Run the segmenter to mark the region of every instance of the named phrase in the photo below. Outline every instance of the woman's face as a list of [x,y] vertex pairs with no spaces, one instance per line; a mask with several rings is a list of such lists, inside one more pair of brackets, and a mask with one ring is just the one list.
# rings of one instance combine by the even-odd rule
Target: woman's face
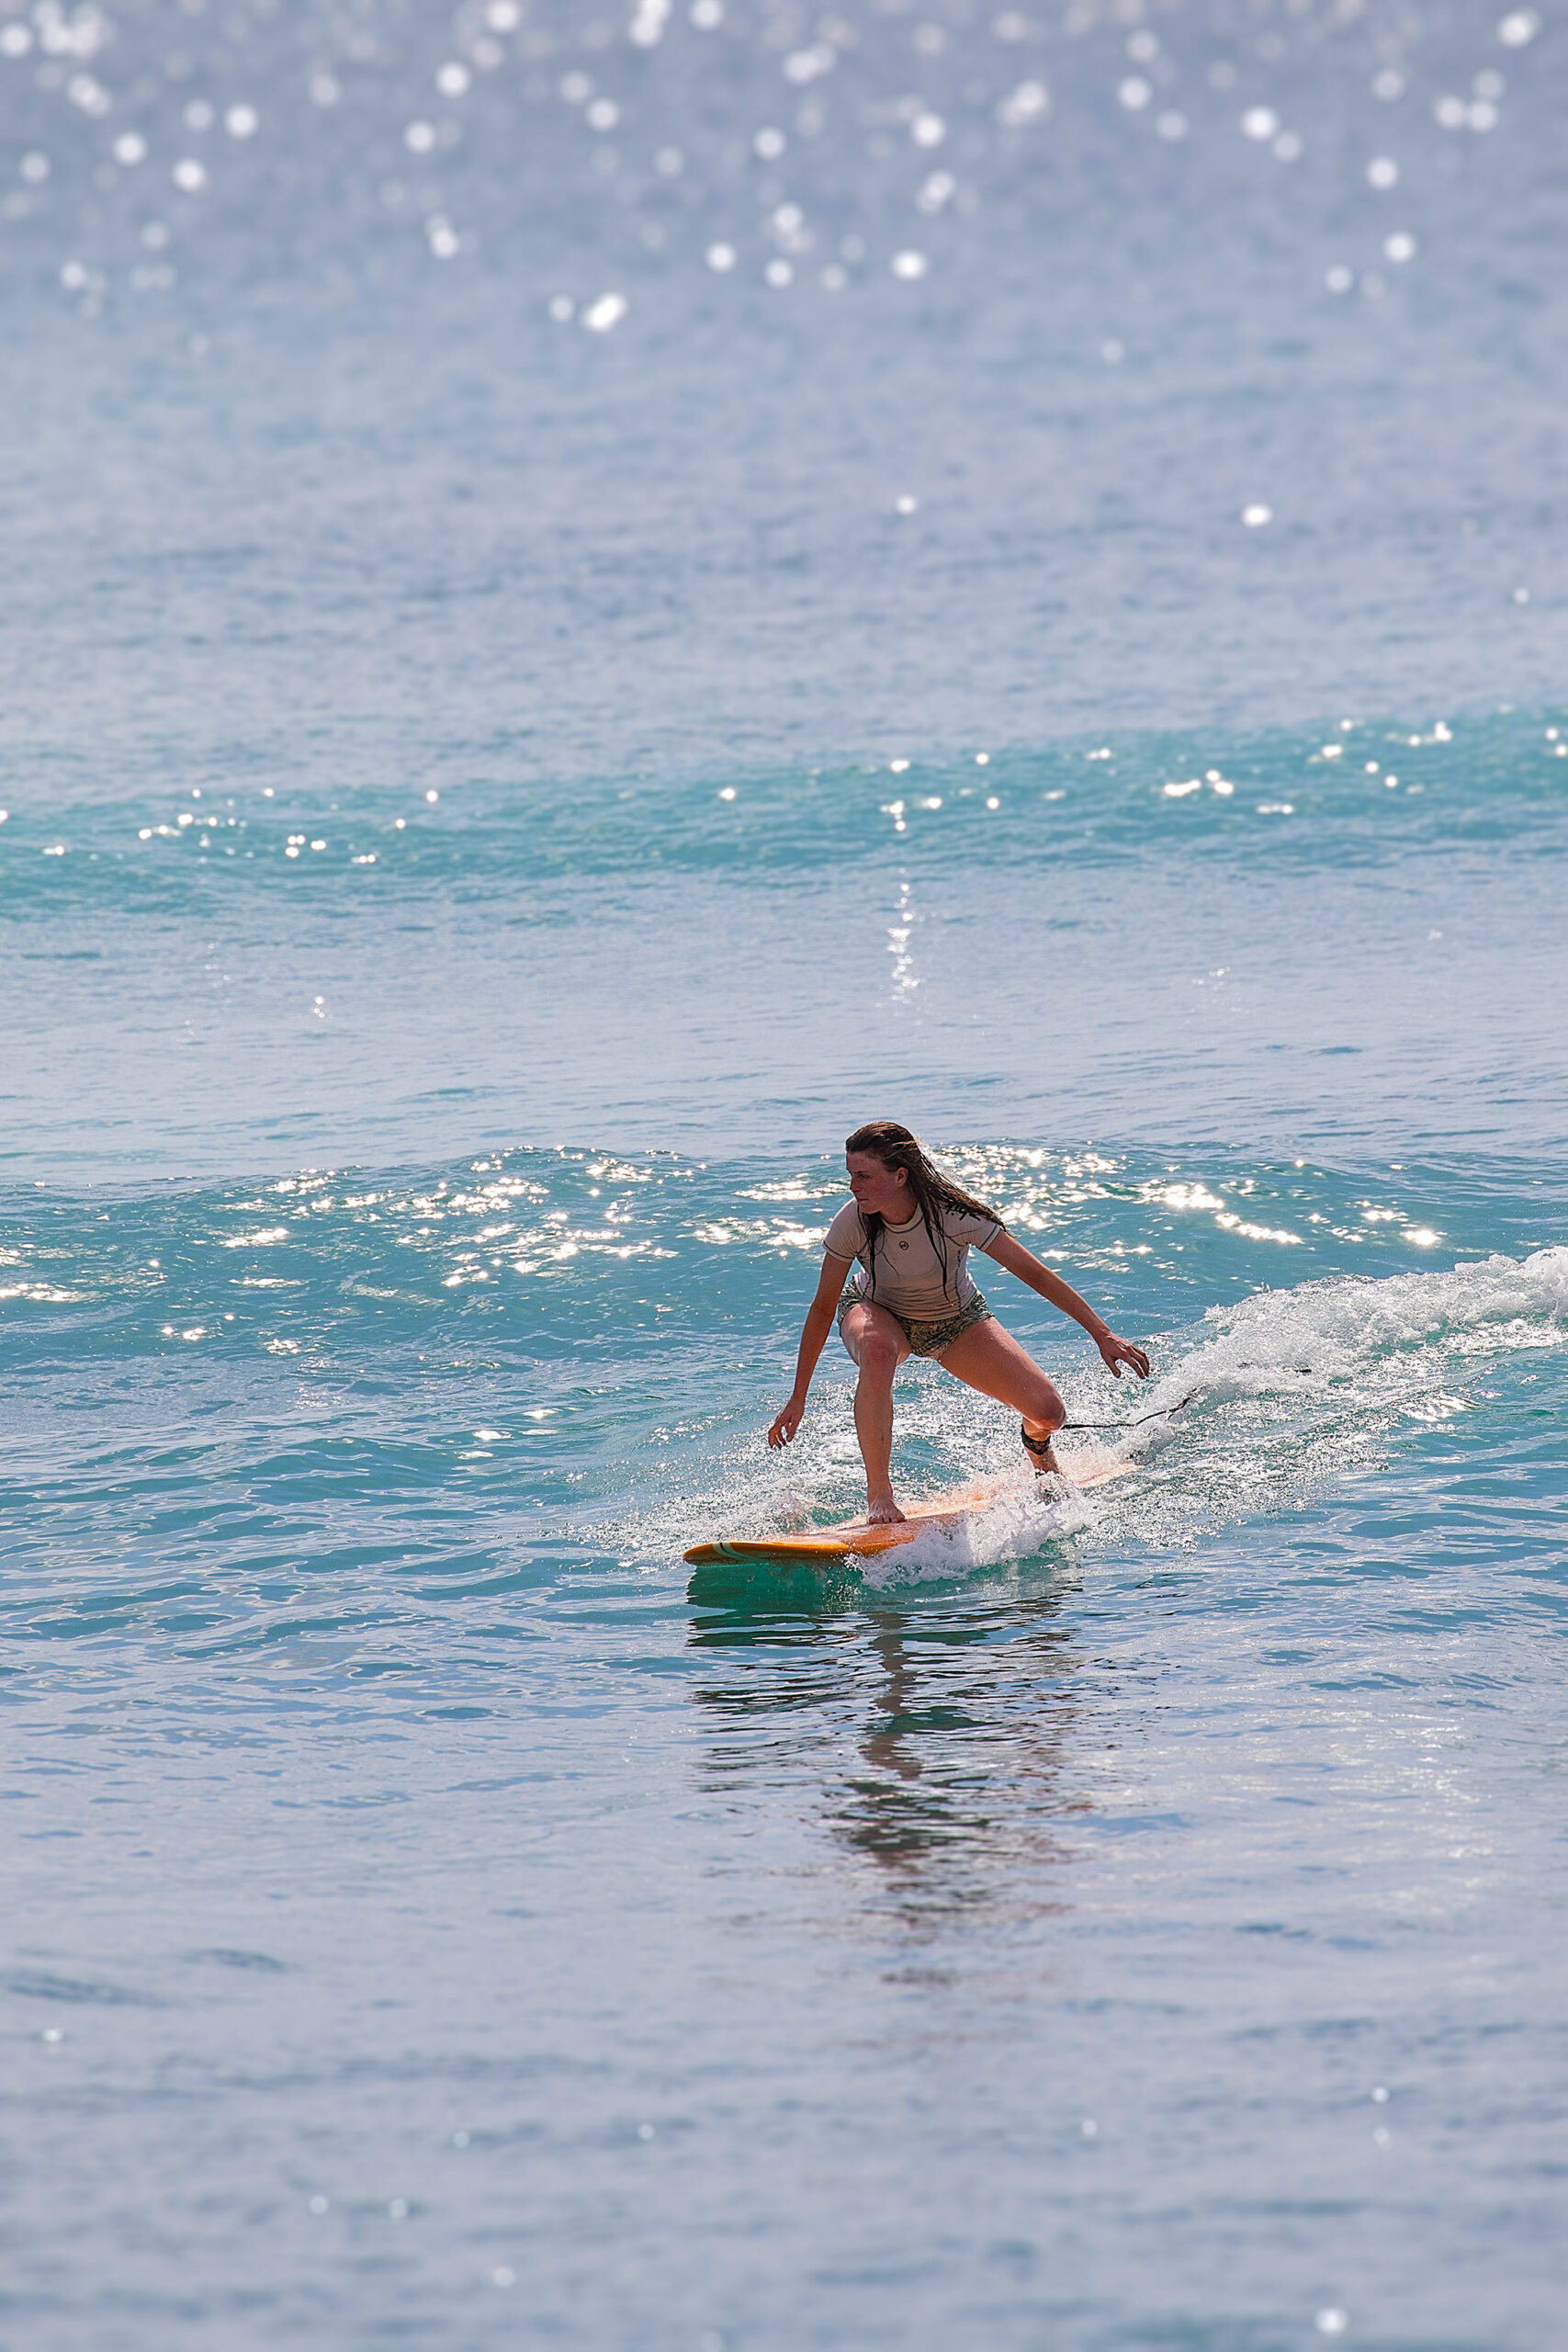
[[846,1154],[846,1166],[851,1192],[863,1214],[881,1215],[893,1224],[906,1223],[912,1212],[913,1200],[906,1170],[889,1168],[876,1157],[862,1153]]

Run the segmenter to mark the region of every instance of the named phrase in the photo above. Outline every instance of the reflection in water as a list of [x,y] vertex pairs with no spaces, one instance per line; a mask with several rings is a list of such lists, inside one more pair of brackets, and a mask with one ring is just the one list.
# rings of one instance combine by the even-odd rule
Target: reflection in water
[[1081,1661],[1058,1617],[1061,1595],[897,1605],[864,1592],[856,1576],[791,1577],[762,1591],[730,1569],[693,1577],[691,1648],[709,1653],[722,1674],[697,1686],[695,1699],[715,1719],[705,1779],[710,1793],[734,1793],[739,1783],[819,1782],[822,1811],[835,1838],[852,1854],[874,1862],[905,1924],[913,1927],[975,1905],[1032,1917],[1060,1908],[1060,1871],[1070,1856],[1060,1825],[1089,1801],[1064,1787],[1063,1747],[1081,1705]]

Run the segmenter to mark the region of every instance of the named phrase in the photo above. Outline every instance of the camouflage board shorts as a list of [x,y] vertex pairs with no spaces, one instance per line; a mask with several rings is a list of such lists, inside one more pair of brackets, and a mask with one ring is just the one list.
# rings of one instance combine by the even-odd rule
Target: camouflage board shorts
[[852,1306],[862,1303],[881,1305],[904,1331],[911,1355],[940,1359],[944,1351],[965,1331],[994,1317],[985,1299],[978,1292],[954,1315],[936,1321],[917,1321],[905,1317],[880,1301],[869,1301],[852,1283],[846,1283],[839,1303],[837,1319],[841,1337],[844,1317]]

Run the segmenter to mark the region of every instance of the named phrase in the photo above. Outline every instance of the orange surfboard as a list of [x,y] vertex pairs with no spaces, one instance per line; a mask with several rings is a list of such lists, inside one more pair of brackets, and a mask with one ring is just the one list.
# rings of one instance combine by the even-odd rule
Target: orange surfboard
[[[682,1555],[687,1564],[763,1563],[781,1565],[841,1562],[852,1556],[874,1556],[914,1541],[924,1530],[955,1528],[972,1514],[987,1510],[1002,1498],[1007,1489],[994,1481],[949,1491],[909,1508],[903,1521],[886,1524],[854,1521],[836,1523],[798,1533],[728,1537],[694,1545]],[[1132,1473],[1136,1465],[1127,1460],[1108,1458],[1078,1467],[1067,1466],[1070,1487],[1097,1486]]]

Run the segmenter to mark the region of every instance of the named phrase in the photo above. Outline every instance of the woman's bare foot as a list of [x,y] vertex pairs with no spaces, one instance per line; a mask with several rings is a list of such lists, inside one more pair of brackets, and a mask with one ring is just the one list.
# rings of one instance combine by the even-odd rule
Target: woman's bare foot
[[903,1523],[906,1517],[890,1492],[868,1499],[865,1523],[871,1525]]

